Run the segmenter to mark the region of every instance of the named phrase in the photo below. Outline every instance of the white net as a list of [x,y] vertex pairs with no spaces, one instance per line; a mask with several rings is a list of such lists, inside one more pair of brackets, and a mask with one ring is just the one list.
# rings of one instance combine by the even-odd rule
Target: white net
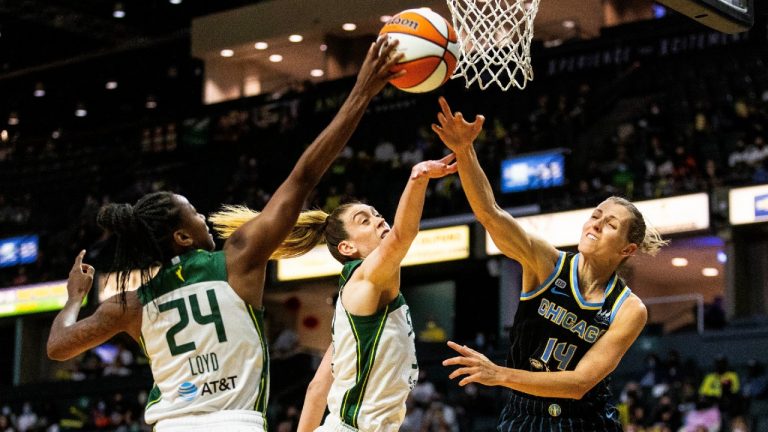
[[533,79],[530,51],[531,42],[533,37],[533,25],[539,4],[539,0],[447,0],[452,16],[453,25],[458,35],[460,50],[460,58],[452,78],[465,77],[467,88],[476,82],[482,90],[496,82],[505,92],[512,86],[523,89],[529,80]]

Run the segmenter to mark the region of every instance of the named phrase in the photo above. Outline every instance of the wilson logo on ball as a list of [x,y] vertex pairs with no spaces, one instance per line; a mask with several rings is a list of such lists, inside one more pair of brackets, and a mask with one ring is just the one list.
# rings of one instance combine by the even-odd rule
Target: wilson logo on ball
[[450,23],[440,15],[426,8],[403,10],[387,22],[380,31],[380,35],[386,35],[390,40],[395,39],[399,41],[397,52],[405,55],[393,68],[393,72],[405,70],[406,74],[390,81],[395,87],[408,92],[421,93],[433,90],[445,83],[453,74],[458,60],[459,50],[457,35]]

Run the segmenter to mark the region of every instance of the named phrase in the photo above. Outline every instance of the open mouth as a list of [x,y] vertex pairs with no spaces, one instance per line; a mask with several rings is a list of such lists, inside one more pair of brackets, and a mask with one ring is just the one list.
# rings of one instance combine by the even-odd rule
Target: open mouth
[[382,239],[386,237],[386,236],[390,231],[389,229],[385,229],[382,233],[380,237],[382,238]]
[[593,241],[597,241],[597,237],[594,235],[590,233],[589,233],[585,236],[589,239]]

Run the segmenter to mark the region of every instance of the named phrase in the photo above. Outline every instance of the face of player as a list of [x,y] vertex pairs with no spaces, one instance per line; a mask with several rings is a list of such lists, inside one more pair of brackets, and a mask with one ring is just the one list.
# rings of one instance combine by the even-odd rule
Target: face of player
[[590,217],[583,226],[578,248],[579,252],[586,256],[605,259],[619,262],[635,252],[637,245],[628,241],[628,233],[632,217],[630,212],[624,206],[609,201],[605,201],[594,209]]
[[390,226],[378,212],[371,206],[364,204],[355,204],[345,211],[341,217],[343,221],[345,229],[348,234],[348,238],[339,243],[339,251],[344,255],[356,258],[366,258],[373,250],[377,248],[383,239],[390,231]]
[[181,223],[178,229],[174,233],[174,239],[179,246],[190,249],[201,249],[211,251],[215,250],[215,243],[212,235],[206,222],[205,216],[197,212],[194,206],[184,196],[176,194],[175,198],[180,208],[180,213]]

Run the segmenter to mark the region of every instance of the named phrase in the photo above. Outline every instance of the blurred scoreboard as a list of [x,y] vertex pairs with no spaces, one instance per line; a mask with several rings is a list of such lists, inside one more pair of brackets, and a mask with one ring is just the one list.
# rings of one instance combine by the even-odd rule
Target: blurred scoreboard
[[66,280],[58,281],[0,289],[0,318],[5,317],[60,310],[65,305],[67,298]]
[[0,267],[7,267],[24,264],[32,263],[36,261],[38,253],[38,235],[28,235],[22,236],[0,239]]

